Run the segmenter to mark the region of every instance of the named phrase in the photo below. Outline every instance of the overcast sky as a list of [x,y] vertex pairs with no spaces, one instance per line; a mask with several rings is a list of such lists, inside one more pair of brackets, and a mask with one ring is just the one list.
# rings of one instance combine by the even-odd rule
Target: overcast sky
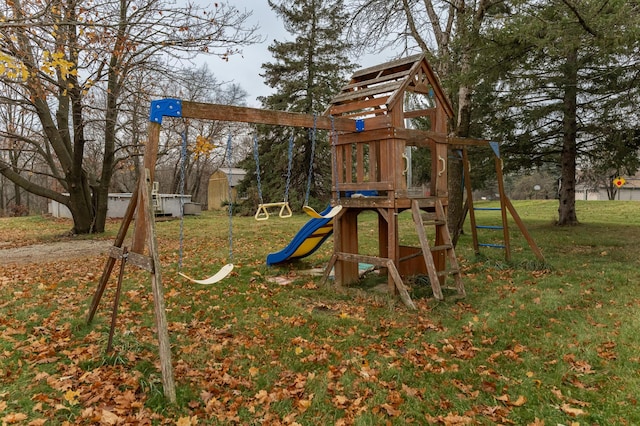
[[[260,96],[266,96],[272,93],[272,89],[265,85],[261,75],[261,64],[274,60],[267,48],[275,40],[282,41],[293,37],[284,29],[282,20],[272,11],[266,0],[229,0],[228,2],[240,10],[253,11],[249,24],[260,26],[258,32],[266,40],[262,43],[243,48],[243,53],[231,56],[227,62],[213,56],[202,58],[219,81],[226,82],[234,82],[240,85],[248,94],[247,105],[255,108],[260,106],[256,98]],[[364,67],[370,66],[387,61],[392,57],[392,51],[387,55],[367,55],[361,58],[354,58],[354,61]]]

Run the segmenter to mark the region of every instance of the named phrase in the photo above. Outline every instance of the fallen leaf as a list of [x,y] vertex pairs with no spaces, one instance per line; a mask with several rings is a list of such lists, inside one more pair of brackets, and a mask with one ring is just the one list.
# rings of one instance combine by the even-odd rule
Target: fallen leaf
[[112,412],[107,410],[103,409],[101,414],[100,423],[102,425],[116,425],[120,420],[119,416]]
[[342,395],[336,395],[332,400],[333,403],[340,408],[345,407],[349,400],[346,396]]
[[71,405],[73,406],[77,404],[78,402],[77,398],[79,397],[80,393],[77,391],[67,390],[64,395],[64,399]]
[[577,408],[572,407],[567,404],[563,404],[560,408],[564,413],[574,417],[586,414],[584,410]]
[[520,395],[517,399],[518,400],[508,403],[511,405],[517,407],[519,407],[525,404],[527,400],[526,399],[524,396]]
[[176,426],[192,426],[192,422],[190,417],[180,417],[176,423]]
[[399,410],[393,407],[392,405],[386,403],[381,405],[381,408],[383,408],[389,417],[396,417],[400,416],[402,412]]
[[302,400],[298,400],[296,404],[298,408],[301,412],[305,412],[311,405],[312,401],[311,399],[300,399]]
[[4,424],[11,424],[20,422],[27,419],[29,417],[28,416],[22,413],[12,413],[2,418],[3,425]]

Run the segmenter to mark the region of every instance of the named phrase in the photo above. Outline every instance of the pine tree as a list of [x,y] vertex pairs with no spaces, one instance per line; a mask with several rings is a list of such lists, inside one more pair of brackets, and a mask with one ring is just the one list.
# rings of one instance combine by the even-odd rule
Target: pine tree
[[[269,4],[283,21],[287,31],[296,38],[292,41],[274,41],[269,48],[274,60],[263,64],[263,76],[267,85],[276,90],[274,94],[260,99],[263,108],[319,115],[326,109],[332,96],[339,91],[346,78],[355,67],[348,56],[351,46],[343,36],[347,18],[342,0],[269,0]],[[306,197],[309,170],[312,166],[310,204],[315,208],[324,208],[329,199],[331,179],[331,155],[326,132],[316,132],[315,153],[312,148],[314,136],[311,130],[268,126],[258,126],[259,159],[261,167],[261,186],[264,202],[281,201],[284,197],[289,169],[287,164],[290,136],[294,136],[292,168],[290,174],[289,200],[293,210],[301,207]],[[242,165],[248,172],[243,186],[255,188],[246,193],[256,193],[255,161],[252,157],[246,159]]]
[[590,0],[575,2],[552,0],[534,2],[524,1],[512,1],[512,8],[488,35],[490,42],[485,51],[486,63],[496,65],[499,70],[498,84],[487,67],[481,79],[490,83],[493,90],[486,91],[485,108],[480,108],[487,119],[486,124],[495,138],[509,142],[504,152],[526,170],[549,162],[557,166],[560,185],[559,192],[558,225],[575,225],[578,221],[575,206],[576,169],[581,160],[607,142],[610,132],[626,132],[628,124],[637,113],[633,106],[637,101],[639,93],[635,82],[640,63],[635,52],[640,19],[637,8],[630,2],[620,0],[605,2]]

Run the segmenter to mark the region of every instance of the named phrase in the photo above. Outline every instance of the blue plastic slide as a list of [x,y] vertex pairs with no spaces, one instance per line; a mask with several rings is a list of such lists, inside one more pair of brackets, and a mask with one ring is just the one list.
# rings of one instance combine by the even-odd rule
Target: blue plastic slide
[[[268,254],[267,259],[267,265],[273,265],[287,262],[308,256],[315,252],[320,246],[333,232],[333,218],[312,218],[301,228],[291,241],[285,248],[278,252]],[[320,215],[326,215],[333,208],[329,205]]]

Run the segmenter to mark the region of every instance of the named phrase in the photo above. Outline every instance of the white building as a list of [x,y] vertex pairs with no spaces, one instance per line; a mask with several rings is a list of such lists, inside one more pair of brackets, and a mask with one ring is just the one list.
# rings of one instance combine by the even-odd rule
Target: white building
[[[634,177],[624,177],[625,181],[624,185],[617,189],[617,193],[615,197],[616,200],[627,201],[640,201],[640,176]],[[575,196],[576,200],[608,200],[607,189],[603,187],[595,189],[594,188],[590,188],[583,184],[578,184],[576,187],[576,191]]]
[[[159,194],[153,193],[155,214],[159,216],[181,217],[181,202],[184,203],[184,215],[195,214],[199,214],[201,209],[199,204],[191,203],[191,195],[169,194]],[[131,193],[110,193],[108,199],[107,218],[123,218],[132,196]],[[64,205],[56,201],[49,200],[48,207],[48,213],[55,217],[66,218],[72,218],[70,210]]]

